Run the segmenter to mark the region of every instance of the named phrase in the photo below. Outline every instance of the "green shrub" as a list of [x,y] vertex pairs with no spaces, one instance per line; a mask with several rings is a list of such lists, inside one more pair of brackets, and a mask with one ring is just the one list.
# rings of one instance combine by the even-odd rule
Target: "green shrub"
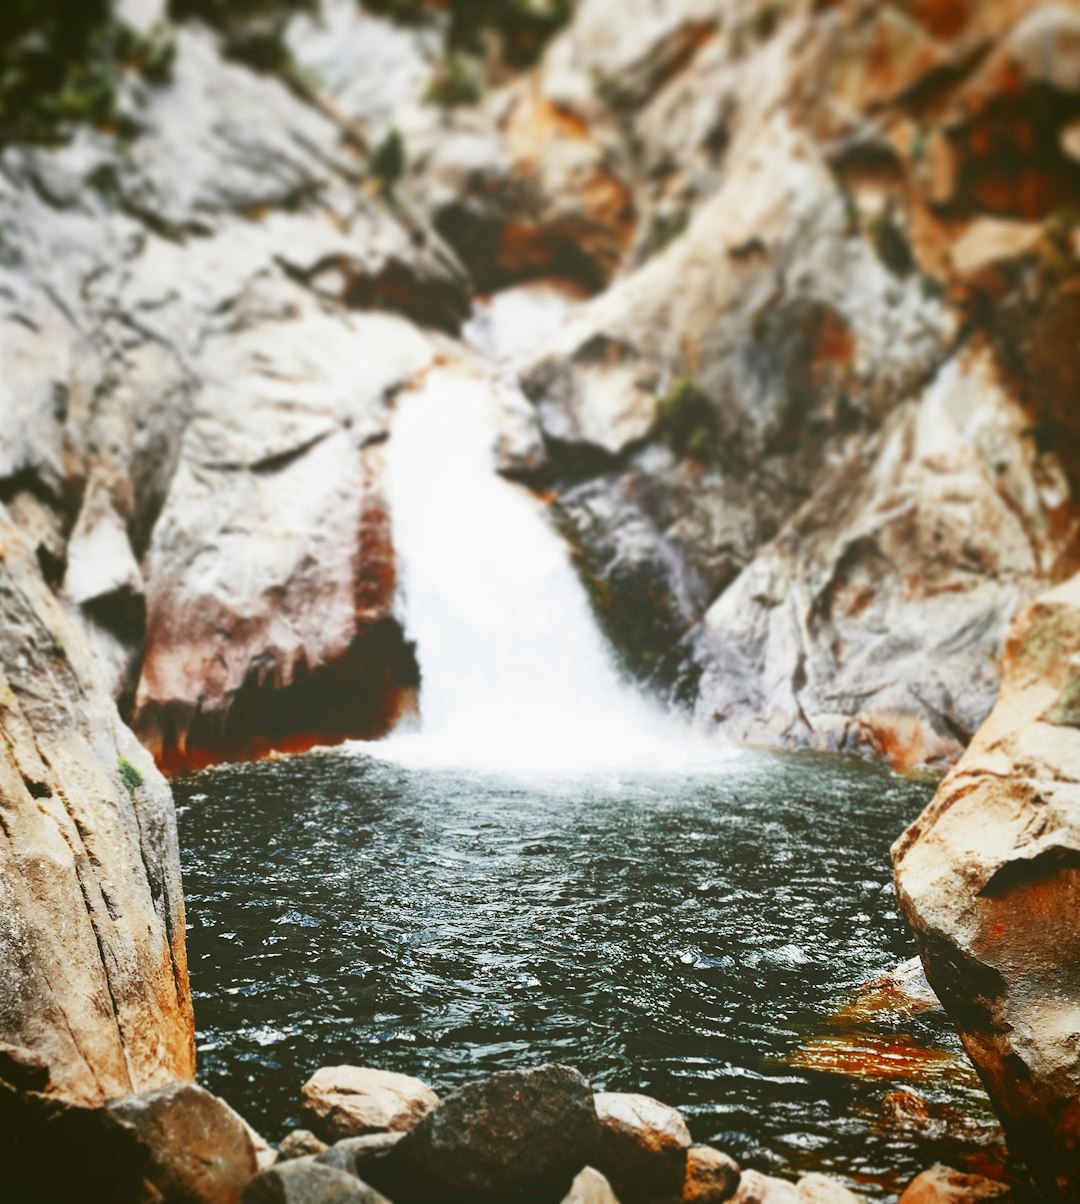
[[118,772],[125,787],[133,797],[136,789],[144,783],[144,777],[137,767],[124,756],[119,756],[117,763]]
[[50,0],[32,4],[27,0],[7,0],[0,8],[0,140],[55,141],[64,137],[72,125],[85,122],[102,125],[115,121],[117,85],[122,71],[138,70],[156,84],[169,78],[174,50],[171,36],[163,28],[143,37],[113,20],[106,0],[89,0],[77,5]]
[[442,4],[420,0],[366,0],[365,8],[403,23],[415,24],[437,19],[440,8],[448,10],[448,43],[452,50],[482,53],[486,37],[493,34],[498,38],[502,57],[513,67],[524,68],[535,63],[550,37],[567,22],[573,11],[573,0],[448,0]]
[[668,391],[657,400],[657,411],[661,429],[679,454],[705,463],[714,456],[716,443],[716,414],[709,398],[691,377],[676,378]]
[[427,91],[425,99],[430,103],[449,108],[477,103],[484,93],[478,65],[475,60],[459,52],[451,52],[437,67]]
[[387,191],[391,192],[404,173],[406,163],[404,142],[398,130],[392,128],[373,149],[370,156],[369,165],[372,175],[379,180]]

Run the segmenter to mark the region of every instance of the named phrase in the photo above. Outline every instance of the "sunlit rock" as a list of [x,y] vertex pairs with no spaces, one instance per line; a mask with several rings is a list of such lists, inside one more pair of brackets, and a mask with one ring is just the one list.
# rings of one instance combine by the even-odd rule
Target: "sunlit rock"
[[194,1049],[175,820],[169,789],[117,714],[105,680],[81,634],[42,581],[35,558],[0,507],[0,653],[4,698],[0,714],[5,750],[0,755],[0,791],[4,820],[0,845],[0,1040],[26,1048],[48,1065],[54,1092],[91,1105],[193,1075]]
[[729,1156],[708,1146],[692,1145],[687,1152],[685,1175],[681,1198],[684,1204],[722,1204],[734,1195],[740,1183],[741,1173],[738,1164]]
[[142,1175],[148,1191],[157,1192],[163,1200],[190,1200],[205,1204],[237,1204],[258,1168],[255,1148],[245,1122],[223,1102],[195,1084],[180,1083],[109,1103],[108,1112],[134,1133],[139,1145],[147,1151],[147,1163]]
[[793,1183],[752,1170],[743,1171],[738,1189],[731,1198],[732,1204],[805,1204],[805,1199]]
[[569,1192],[560,1204],[620,1204],[605,1177],[599,1172],[590,1167],[586,1167],[575,1178]]
[[439,1097],[424,1082],[410,1076],[382,1070],[349,1066],[321,1068],[303,1087],[304,1114],[317,1132],[332,1141],[386,1131],[402,1132],[411,1129],[439,1104]]
[[968,1174],[938,1163],[914,1179],[901,1195],[899,1204],[981,1204],[992,1201],[1008,1204],[1012,1197],[1009,1188],[1003,1184],[976,1174]]
[[600,1123],[600,1142],[594,1162],[609,1180],[623,1204],[636,1204],[659,1197],[678,1196],[685,1179],[691,1138],[684,1120],[675,1109],[644,1095],[624,1093],[602,1092],[595,1096],[596,1113]]
[[799,1179],[796,1185],[799,1196],[805,1204],[860,1204],[861,1198],[834,1178],[818,1173],[812,1173]]
[[893,848],[899,903],[915,934],[930,982],[952,1018],[1004,1124],[1008,1142],[1052,1199],[1072,1200],[1079,1184],[1077,1099],[1080,1074],[1074,1031],[1080,992],[1077,911],[1078,816],[1080,812],[1076,766],[1080,763],[1075,696],[1076,659],[1080,653],[1080,579],[1074,578],[1042,596],[1023,612],[1010,632],[1005,648],[1005,680],[997,707],[927,809]]
[[310,1131],[305,1129],[296,1129],[289,1132],[282,1140],[279,1147],[277,1160],[279,1163],[306,1156],[317,1156],[329,1148],[327,1144]]

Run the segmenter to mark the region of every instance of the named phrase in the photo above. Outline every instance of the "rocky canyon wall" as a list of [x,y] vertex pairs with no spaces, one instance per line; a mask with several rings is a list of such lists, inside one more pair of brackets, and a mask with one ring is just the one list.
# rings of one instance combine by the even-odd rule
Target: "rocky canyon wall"
[[120,720],[92,652],[43,581],[32,551],[6,514],[0,514],[0,725],[4,743],[0,773],[0,1097],[11,1070],[43,1062],[55,1091],[88,1105],[194,1075],[194,1035],[185,950],[185,930],[175,818],[170,791],[148,755]]
[[[446,363],[489,381],[504,471],[544,493],[627,670],[685,706],[703,730],[747,741],[864,751],[902,765],[953,763],[991,711],[1001,678],[1001,641],[1020,607],[1076,570],[1080,362],[1080,5],[1041,2],[582,0],[560,33],[547,25],[501,45],[418,2],[400,22],[341,0],[315,6],[253,5],[230,18],[215,4],[116,4],[108,89],[47,130],[0,121],[0,640],[3,704],[3,1040],[41,1055],[61,1089],[87,1102],[192,1072],[175,834],[167,789],[126,725],[166,771],[386,731],[413,704],[418,668],[394,610],[398,574],[381,464],[398,394]],[[1069,1057],[1036,1044],[1030,1091],[1018,1097],[1001,1075],[1041,987],[1014,989],[989,946],[998,923],[1055,933],[1045,901],[1071,889],[1066,815],[1070,720],[1065,677],[1072,637],[1055,627],[1058,657],[1023,651],[1072,597],[1066,590],[1031,610],[1007,654],[1011,684],[990,726],[941,794],[1003,816],[998,860],[957,870],[964,806],[940,803],[941,858],[962,883],[932,906],[917,873],[922,837],[900,846],[901,889],[931,970],[1022,1149],[1034,1149],[1019,1112],[1072,1134],[1056,1080],[1072,1086]],[[476,295],[557,278],[566,315],[503,361],[488,361],[458,337]],[[969,1020],[953,950],[985,987]],[[1029,1024],[1069,1043],[1064,1005]],[[1052,1173],[1073,1182],[1067,1156]]]
[[[268,4],[227,20],[217,8],[138,9],[140,37],[166,39],[166,64],[133,54],[118,66],[109,120],[73,124],[60,146],[14,138],[2,154],[7,428],[0,433],[0,481],[7,504],[110,673],[121,711],[166,770],[385,731],[412,705],[418,670],[393,608],[397,574],[380,465],[397,395],[438,359],[488,376],[502,418],[505,470],[547,492],[607,631],[630,672],[691,710],[700,728],[755,742],[867,751],[901,765],[953,763],[991,708],[1000,678],[1000,643],[1017,608],[1076,564],[1076,311],[1080,7],[1066,3],[890,4],[676,0],[627,8],[583,0],[561,32],[542,22],[503,37],[413,4],[404,23],[340,0],[318,8]],[[476,291],[559,278],[569,315],[496,366],[455,340]]]

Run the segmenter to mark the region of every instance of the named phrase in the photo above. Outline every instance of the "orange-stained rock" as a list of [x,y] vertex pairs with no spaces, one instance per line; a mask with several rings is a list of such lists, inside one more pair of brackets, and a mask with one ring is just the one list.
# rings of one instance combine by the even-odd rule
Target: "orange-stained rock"
[[147,612],[146,654],[135,702],[134,728],[164,767],[173,769],[385,733],[407,705],[416,682],[415,663],[392,611],[396,577],[389,517],[382,495],[382,451],[377,445],[391,421],[387,393],[427,366],[434,354],[428,340],[407,324],[391,316],[331,317],[313,305],[276,324],[223,340],[206,353],[213,367],[179,451],[178,464],[145,561]]
[[919,1175],[902,1193],[899,1204],[987,1204],[993,1200],[1001,1204],[1008,1204],[1013,1199],[1008,1186],[980,1175],[964,1173],[939,1163]]
[[0,505],[0,881],[0,1041],[27,1050],[48,1067],[52,1092],[69,1100],[92,1105],[194,1075],[194,1036],[185,947],[185,927],[175,820],[169,788],[118,715],[105,677],[80,631],[46,587],[30,547]]
[[993,286],[1001,267],[1011,261],[1034,252],[1044,238],[1040,224],[985,217],[977,219],[970,224],[956,243],[952,252],[952,265],[960,279],[966,282]]
[[731,1157],[709,1146],[692,1145],[687,1153],[686,1169],[681,1198],[684,1204],[723,1204],[735,1194],[740,1183],[741,1173],[739,1166]]
[[623,1204],[646,1204],[652,1200],[678,1196],[684,1185],[691,1139],[685,1121],[675,1109],[644,1095],[628,1093],[602,1092],[595,1095],[594,1100],[600,1127],[599,1143],[594,1158],[595,1165],[607,1178]]
[[1072,1200],[1080,1189],[1080,1109],[1080,1061],[1074,1032],[1080,1005],[1080,692],[1080,576],[1042,595],[1019,616],[1006,641],[1004,683],[994,711],[926,810],[893,847],[899,903],[915,934],[930,982],[952,1018],[1004,1125],[1009,1144],[1051,1199]]

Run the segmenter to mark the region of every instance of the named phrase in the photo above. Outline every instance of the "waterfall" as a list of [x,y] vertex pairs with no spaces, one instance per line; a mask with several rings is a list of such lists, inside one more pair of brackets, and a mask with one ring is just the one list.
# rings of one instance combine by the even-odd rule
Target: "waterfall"
[[671,759],[670,720],[620,679],[563,542],[544,514],[542,501],[496,474],[492,449],[493,433],[487,408],[491,385],[483,379],[439,369],[402,400],[388,447],[389,496],[402,583],[401,599],[407,633],[416,644],[421,674],[419,730],[394,735],[368,748],[379,756],[411,763],[558,772],[620,767]]

